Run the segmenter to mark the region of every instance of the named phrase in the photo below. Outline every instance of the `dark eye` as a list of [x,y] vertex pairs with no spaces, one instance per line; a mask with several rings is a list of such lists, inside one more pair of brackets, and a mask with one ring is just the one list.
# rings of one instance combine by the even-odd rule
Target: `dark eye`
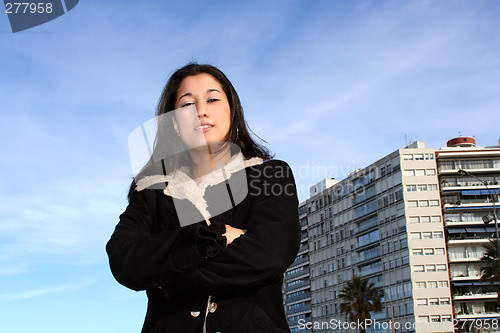
[[210,98],[207,100],[208,103],[212,103],[220,100],[217,98]]
[[193,102],[188,102],[184,103],[181,107],[185,107],[190,106],[196,104]]

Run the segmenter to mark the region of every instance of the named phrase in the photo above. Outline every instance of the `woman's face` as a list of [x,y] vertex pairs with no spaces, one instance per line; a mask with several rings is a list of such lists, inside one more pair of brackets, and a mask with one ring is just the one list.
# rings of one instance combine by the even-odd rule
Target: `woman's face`
[[184,143],[190,147],[195,147],[205,145],[208,143],[224,142],[230,128],[230,106],[226,95],[221,85],[212,75],[206,73],[203,73],[192,76],[188,76],[182,80],[177,91],[177,97],[175,105],[175,109],[174,126]]

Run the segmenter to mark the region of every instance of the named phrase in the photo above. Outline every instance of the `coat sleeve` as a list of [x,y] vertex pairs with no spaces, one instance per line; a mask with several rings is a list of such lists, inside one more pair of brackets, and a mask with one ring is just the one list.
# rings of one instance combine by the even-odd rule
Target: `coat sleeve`
[[249,195],[253,196],[249,210],[247,233],[234,240],[227,248],[216,257],[205,261],[199,267],[185,274],[174,284],[177,292],[194,294],[205,293],[224,293],[269,284],[278,280],[296,257],[300,243],[300,226],[298,216],[298,202],[295,183],[290,167],[284,161],[268,161],[257,170],[257,175],[249,178]]
[[124,213],[120,216],[120,220],[106,246],[111,270],[117,281],[127,287],[136,291],[154,288],[164,285],[170,281],[175,276],[200,265],[203,259],[196,245],[196,225],[169,230],[154,232],[159,227],[155,226],[158,201],[156,190],[145,190],[140,192],[134,191],[131,195],[129,204]]

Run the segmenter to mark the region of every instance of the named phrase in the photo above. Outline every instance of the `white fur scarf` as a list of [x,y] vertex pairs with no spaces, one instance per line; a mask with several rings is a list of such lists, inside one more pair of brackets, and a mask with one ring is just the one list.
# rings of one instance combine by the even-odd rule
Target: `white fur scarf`
[[204,196],[207,187],[218,184],[231,178],[232,174],[245,168],[262,164],[263,160],[259,157],[255,157],[247,160],[244,159],[242,154],[238,153],[231,158],[227,163],[215,169],[205,176],[198,185],[195,180],[190,177],[186,168],[181,168],[167,175],[157,175],[144,177],[137,182],[136,190],[141,191],[153,185],[161,183],[167,182],[168,186],[164,189],[164,194],[179,199],[187,199],[199,210],[208,225],[210,225],[210,214],[208,210],[208,206]]

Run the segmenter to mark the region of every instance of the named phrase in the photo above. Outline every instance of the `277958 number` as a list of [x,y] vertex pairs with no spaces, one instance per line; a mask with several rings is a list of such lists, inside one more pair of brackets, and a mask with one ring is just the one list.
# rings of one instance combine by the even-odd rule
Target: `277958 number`
[[52,3],[6,3],[6,13],[9,14],[27,13],[28,12],[32,14],[38,13],[41,14],[46,13],[50,14],[53,10]]
[[456,329],[460,329],[465,330],[463,329],[475,330],[480,329],[478,330],[484,329],[489,330],[487,329],[492,329],[496,330],[500,327],[498,319],[488,320],[474,319],[466,320],[462,320],[458,321],[456,318],[454,321],[454,328]]

